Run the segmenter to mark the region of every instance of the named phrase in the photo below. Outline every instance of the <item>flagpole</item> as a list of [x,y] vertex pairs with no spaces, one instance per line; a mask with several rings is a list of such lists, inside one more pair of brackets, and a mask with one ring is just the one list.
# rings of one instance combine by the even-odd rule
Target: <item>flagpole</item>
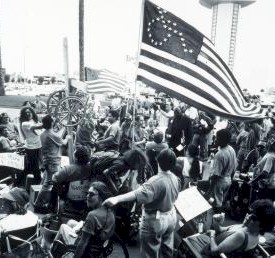
[[[64,70],[65,79],[66,89],[65,87],[66,96],[68,96],[70,95],[70,91],[69,74],[69,66],[68,47],[68,40],[66,36],[64,39],[63,37],[63,44]],[[66,127],[68,135],[71,135],[71,138],[68,139],[68,155],[70,164],[74,163],[73,162],[73,146],[72,131],[72,127]]]
[[140,17],[139,32],[138,49],[136,58],[136,62],[135,79],[134,97],[133,117],[133,119],[132,124],[133,122],[132,131],[132,148],[133,150],[134,142],[134,130],[135,126],[136,110],[136,101],[137,83],[137,79],[138,67],[140,54],[141,42],[142,42],[143,26],[144,11],[145,1],[147,0],[142,0],[141,7]]

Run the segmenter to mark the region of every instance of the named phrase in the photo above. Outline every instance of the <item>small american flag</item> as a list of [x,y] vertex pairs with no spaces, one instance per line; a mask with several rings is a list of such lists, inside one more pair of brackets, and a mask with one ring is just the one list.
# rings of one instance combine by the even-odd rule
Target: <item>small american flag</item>
[[87,89],[87,93],[96,94],[100,94],[108,92],[120,94],[125,91],[127,83],[127,81],[122,77],[117,74],[114,73],[107,70],[97,70],[89,68],[85,68],[86,79]]
[[178,17],[149,1],[145,1],[142,42],[140,52],[138,72],[137,79],[142,81],[149,86],[166,93],[173,97],[177,98],[201,110],[233,119],[252,119],[259,118],[264,116],[263,111],[260,106],[246,102],[237,81],[232,73],[224,62],[216,52],[211,41],[197,30]]

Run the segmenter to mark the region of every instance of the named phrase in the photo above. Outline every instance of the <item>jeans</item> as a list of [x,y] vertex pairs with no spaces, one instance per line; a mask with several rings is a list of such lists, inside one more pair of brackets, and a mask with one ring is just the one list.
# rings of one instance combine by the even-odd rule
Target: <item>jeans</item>
[[45,164],[45,170],[42,181],[42,187],[39,193],[35,202],[35,206],[42,206],[50,201],[51,196],[49,191],[51,190],[53,183],[52,178],[53,174],[59,171],[60,164]]
[[143,211],[141,223],[140,228],[141,254],[141,258],[146,258],[173,257],[174,241],[174,232],[176,224],[176,212],[174,208],[171,211],[163,213],[161,211],[158,217],[156,213],[151,214],[147,214],[147,213]]
[[248,153],[249,152],[245,149],[247,148],[240,148],[238,152],[237,153],[237,160],[238,164],[237,169],[238,171],[242,171],[243,163],[244,160]]
[[192,144],[200,148],[200,153],[199,155],[202,160],[203,158],[203,160],[208,158],[208,146],[207,135],[203,134],[196,134],[196,132],[193,136],[191,144]]
[[34,182],[36,184],[40,184],[41,179],[40,170],[40,169],[41,149],[26,149],[26,164],[25,168],[27,173],[31,171],[34,176]]
[[50,190],[52,185],[53,185],[52,178],[53,174],[59,171],[60,165],[58,164],[45,164],[45,171],[43,175],[42,184],[42,190]]
[[215,200],[214,206],[217,207],[222,207],[223,203],[225,200],[226,195],[230,187],[232,182],[230,177],[219,177],[216,181],[213,187],[213,196]]

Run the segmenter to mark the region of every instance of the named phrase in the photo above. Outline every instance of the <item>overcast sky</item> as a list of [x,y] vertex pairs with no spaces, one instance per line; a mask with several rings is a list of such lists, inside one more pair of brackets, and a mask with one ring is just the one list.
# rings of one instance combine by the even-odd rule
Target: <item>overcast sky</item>
[[[64,68],[62,42],[64,37],[68,37],[69,49],[69,63],[70,77],[78,68],[78,0],[0,0],[0,36],[3,66],[8,73],[19,72],[30,74],[43,74],[62,73]],[[141,8],[141,0],[85,0],[85,65],[94,68],[105,68],[132,78],[135,73],[135,65],[126,59],[127,55],[135,57],[138,49],[139,28]],[[258,0],[257,2],[241,10],[237,38],[234,73],[242,88],[254,89],[275,86],[275,32],[273,28],[275,21],[275,0]],[[198,0],[154,0],[153,2],[177,15],[195,27],[210,38],[212,10],[206,8],[200,5]]]

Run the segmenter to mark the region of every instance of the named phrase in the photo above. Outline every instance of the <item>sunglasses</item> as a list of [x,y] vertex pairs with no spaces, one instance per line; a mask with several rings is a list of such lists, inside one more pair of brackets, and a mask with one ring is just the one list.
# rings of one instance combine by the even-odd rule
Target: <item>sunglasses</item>
[[92,197],[98,195],[98,193],[92,192],[88,192],[87,196],[88,195],[90,197]]

